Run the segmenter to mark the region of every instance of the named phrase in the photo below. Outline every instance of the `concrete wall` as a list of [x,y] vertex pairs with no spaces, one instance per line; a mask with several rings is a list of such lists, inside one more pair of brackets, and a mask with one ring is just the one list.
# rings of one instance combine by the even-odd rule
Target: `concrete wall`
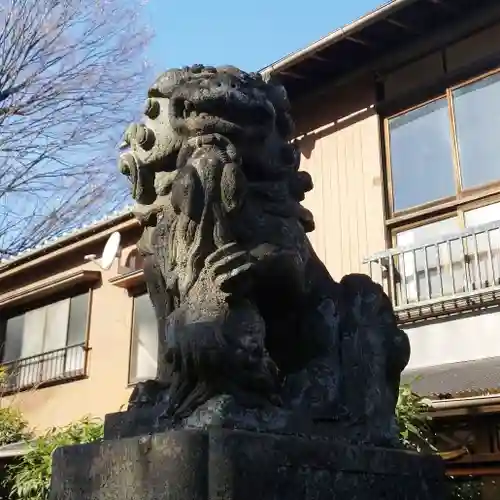
[[320,96],[310,96],[295,106],[294,113],[299,136],[305,134],[300,141],[302,155],[301,168],[311,174],[315,188],[307,195],[304,205],[315,215],[316,229],[309,237],[320,258],[324,261],[331,274],[337,279],[350,272],[367,271],[362,264],[364,258],[385,248],[384,203],[381,156],[380,121],[372,107],[375,101],[373,81],[363,81],[348,87],[331,89]]

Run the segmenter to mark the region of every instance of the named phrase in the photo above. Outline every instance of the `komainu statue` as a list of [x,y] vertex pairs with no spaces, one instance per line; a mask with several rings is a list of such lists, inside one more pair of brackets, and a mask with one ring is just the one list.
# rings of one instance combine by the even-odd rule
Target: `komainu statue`
[[158,321],[159,346],[157,379],[136,386],[128,407],[162,405],[161,418],[172,428],[201,428],[215,423],[225,427],[334,436],[361,443],[395,445],[399,439],[394,413],[401,373],[410,358],[408,336],[398,328],[390,301],[380,286],[366,276],[353,274],[335,282],[315,253],[306,235],[315,228],[312,214],[300,204],[312,186],[310,175],[299,170],[300,154],[293,142],[294,128],[285,89],[277,83],[230,66],[217,68],[199,65],[164,72],[150,88],[142,123],[130,125],[126,132],[119,168],[131,181],[137,216],[144,229],[138,246],[144,257],[144,275]]

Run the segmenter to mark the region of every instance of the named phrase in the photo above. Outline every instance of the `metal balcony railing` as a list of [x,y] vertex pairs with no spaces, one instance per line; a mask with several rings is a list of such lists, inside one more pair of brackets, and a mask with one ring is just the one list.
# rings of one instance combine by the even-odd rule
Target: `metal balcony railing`
[[466,303],[478,300],[486,294],[494,298],[500,298],[500,221],[480,226],[447,236],[410,246],[395,248],[374,254],[363,262],[369,266],[369,273],[373,279],[381,284],[392,300],[397,313],[417,307],[431,309],[447,308],[450,310]]
[[24,389],[79,377],[85,375],[87,349],[84,343],[82,343],[24,358],[1,364],[5,371],[5,377],[1,385],[1,389],[5,392],[13,392]]

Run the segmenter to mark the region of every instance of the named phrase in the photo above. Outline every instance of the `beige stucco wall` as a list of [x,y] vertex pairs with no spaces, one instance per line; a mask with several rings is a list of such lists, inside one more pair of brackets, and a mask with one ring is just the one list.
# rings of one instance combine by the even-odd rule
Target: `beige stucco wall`
[[[39,431],[55,426],[61,426],[86,415],[102,417],[107,413],[117,411],[127,402],[130,392],[128,381],[129,354],[131,335],[133,299],[126,290],[110,284],[108,280],[117,274],[118,258],[109,271],[102,271],[102,283],[92,290],[92,296],[88,337],[88,377],[84,379],[22,392],[11,396],[2,397],[0,401],[2,406],[13,405],[20,409],[31,425]],[[55,281],[60,276],[80,269],[97,270],[96,264],[86,263],[75,266],[75,262],[83,262],[83,256],[90,252],[86,251],[79,252],[71,258],[66,259],[67,266],[57,268],[52,265],[52,277]],[[120,264],[124,264],[127,254],[134,247],[128,247],[123,250]]]
[[301,168],[311,174],[315,187],[307,196],[304,204],[315,215],[316,229],[309,235],[314,248],[333,276],[337,279],[350,272],[367,272],[366,266],[362,265],[363,259],[373,253],[386,248],[384,217],[384,193],[381,158],[380,123],[378,115],[374,111],[374,86],[372,82],[366,81],[343,88],[332,89],[321,96],[306,99],[294,109],[299,134],[307,134],[301,141],[302,160]]

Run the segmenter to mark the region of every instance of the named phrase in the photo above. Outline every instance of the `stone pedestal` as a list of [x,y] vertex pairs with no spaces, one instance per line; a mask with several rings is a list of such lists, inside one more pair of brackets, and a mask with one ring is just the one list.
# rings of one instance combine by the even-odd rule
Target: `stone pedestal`
[[405,451],[356,446],[303,437],[267,434],[214,428],[209,430],[192,430],[170,431],[153,435],[125,438],[101,443],[60,448],[54,453],[51,500],[334,500],[434,500],[445,499],[444,468],[439,458]]

